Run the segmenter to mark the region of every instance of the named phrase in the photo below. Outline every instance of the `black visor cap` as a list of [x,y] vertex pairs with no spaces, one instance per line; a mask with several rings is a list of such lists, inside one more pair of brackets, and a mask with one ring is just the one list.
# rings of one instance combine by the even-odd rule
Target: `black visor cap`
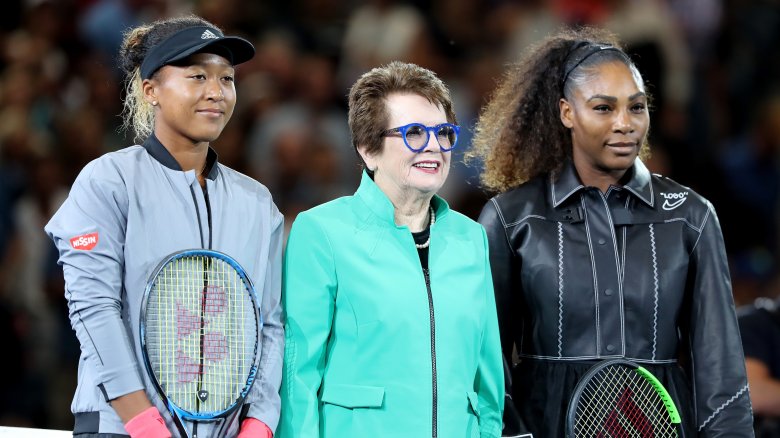
[[148,79],[163,66],[176,63],[196,53],[214,53],[221,56],[230,55],[226,58],[234,65],[240,64],[249,60],[254,56],[255,52],[254,46],[248,41],[242,38],[233,36],[225,36],[217,29],[206,26],[198,26],[184,29],[173,34],[148,51],[140,68],[141,79]]

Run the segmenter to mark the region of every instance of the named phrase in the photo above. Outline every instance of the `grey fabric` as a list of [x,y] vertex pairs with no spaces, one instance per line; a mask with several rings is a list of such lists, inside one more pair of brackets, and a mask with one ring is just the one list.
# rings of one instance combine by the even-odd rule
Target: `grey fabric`
[[[71,323],[82,346],[78,386],[72,405],[73,412],[101,412],[99,433],[125,433],[122,423],[107,401],[143,388],[174,431],[171,418],[145,371],[140,346],[139,322],[142,297],[152,271],[164,257],[176,251],[207,246],[230,255],[242,265],[255,286],[264,322],[257,379],[247,398],[251,406],[248,415],[264,422],[273,430],[278,420],[280,403],[278,394],[284,341],[280,302],[283,219],[266,188],[257,182],[216,162],[216,154],[209,152],[207,186],[202,190],[194,171],[184,171],[164,156],[168,152],[153,137],[143,146],[138,145],[105,155],[86,165],[74,183],[68,198],[45,228],[60,252],[59,262],[63,267]],[[198,428],[207,433],[213,425],[205,425]]]

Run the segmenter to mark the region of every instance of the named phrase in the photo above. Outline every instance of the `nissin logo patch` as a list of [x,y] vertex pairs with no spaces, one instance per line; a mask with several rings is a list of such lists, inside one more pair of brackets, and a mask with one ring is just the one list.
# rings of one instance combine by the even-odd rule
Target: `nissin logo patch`
[[98,232],[92,233],[74,237],[70,239],[71,246],[75,249],[80,250],[91,250],[97,245],[98,241]]

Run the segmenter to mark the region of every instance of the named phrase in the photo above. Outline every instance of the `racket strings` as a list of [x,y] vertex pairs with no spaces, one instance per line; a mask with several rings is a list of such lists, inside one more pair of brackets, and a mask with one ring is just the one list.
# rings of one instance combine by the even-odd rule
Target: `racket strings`
[[146,346],[152,370],[170,401],[186,411],[199,414],[223,411],[232,405],[244,390],[253,364],[257,324],[254,314],[255,310],[243,278],[231,265],[220,259],[210,258],[208,264],[202,255],[175,259],[161,270],[150,292],[146,318]]
[[656,438],[677,437],[676,428],[661,398],[651,384],[643,377],[631,369],[624,367],[606,367],[594,376],[584,388],[579,398],[575,415],[574,433],[576,437],[619,438]]

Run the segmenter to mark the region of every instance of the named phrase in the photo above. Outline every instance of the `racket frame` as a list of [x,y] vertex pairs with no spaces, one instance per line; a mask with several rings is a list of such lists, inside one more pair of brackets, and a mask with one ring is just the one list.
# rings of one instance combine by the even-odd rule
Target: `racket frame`
[[592,366],[579,381],[573,392],[568,405],[566,417],[566,438],[581,438],[574,434],[574,427],[578,401],[582,393],[594,375],[600,372],[605,368],[617,365],[626,367],[633,370],[650,383],[663,402],[665,408],[670,417],[671,423],[675,425],[678,433],[678,437],[682,437],[681,417],[677,408],[670,394],[659,380],[648,370],[634,362],[629,360],[620,358],[601,361]]
[[[258,371],[258,350],[261,337],[262,321],[255,289],[252,282],[241,265],[234,259],[228,255],[219,251],[203,249],[188,249],[174,252],[163,258],[153,271],[145,288],[141,306],[139,329],[142,355],[147,373],[154,385],[156,390],[173,418],[174,422],[182,437],[188,437],[189,434],[182,420],[191,420],[197,422],[210,422],[217,421],[222,418],[227,418],[242,405],[253,385]],[[253,359],[245,386],[232,405],[225,409],[220,411],[204,413],[194,413],[179,407],[168,399],[152,369],[146,346],[146,316],[149,297],[161,271],[170,263],[182,258],[197,256],[208,258],[215,258],[225,262],[235,269],[244,282],[254,310],[256,325],[256,339],[253,351]]]

